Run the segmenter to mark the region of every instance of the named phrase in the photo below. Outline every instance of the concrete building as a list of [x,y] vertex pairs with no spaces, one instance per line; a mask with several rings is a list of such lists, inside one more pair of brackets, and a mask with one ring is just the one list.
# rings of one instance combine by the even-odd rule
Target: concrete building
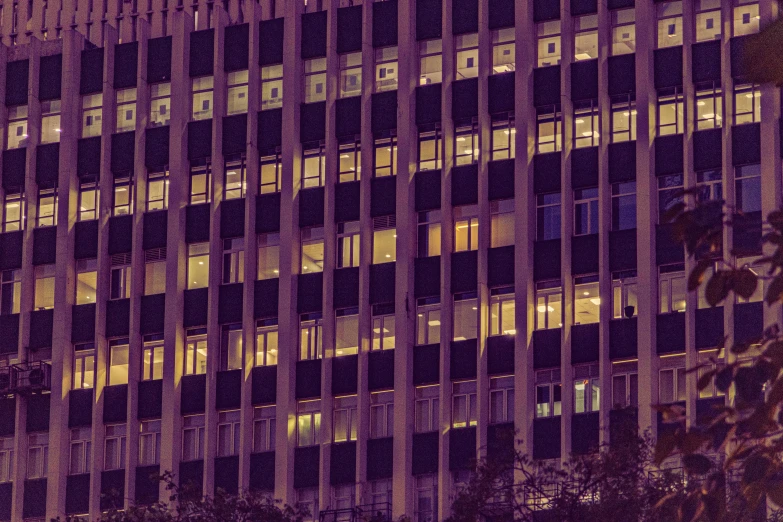
[[711,356],[723,338],[740,341],[780,318],[762,309],[761,296],[713,309],[698,295],[684,292],[691,265],[660,218],[681,189],[704,183],[702,197],[722,197],[745,212],[738,229],[724,236],[724,248],[749,265],[760,252],[761,216],[781,205],[780,94],[775,87],[749,84],[739,57],[748,35],[779,16],[773,0],[642,1],[370,0],[196,0],[5,0],[0,7],[0,131],[0,394],[0,520],[39,520],[166,498],[149,474],[168,470],[205,491],[256,489],[289,503],[302,502],[326,520],[349,520],[360,508],[427,521],[447,518],[456,489],[468,479],[471,459],[495,452],[505,431],[517,429],[521,449],[539,459],[559,459],[609,441],[614,423],[628,417],[656,433],[663,429],[649,403],[683,402],[692,416],[726,399],[713,390],[694,393],[697,376],[684,370]]

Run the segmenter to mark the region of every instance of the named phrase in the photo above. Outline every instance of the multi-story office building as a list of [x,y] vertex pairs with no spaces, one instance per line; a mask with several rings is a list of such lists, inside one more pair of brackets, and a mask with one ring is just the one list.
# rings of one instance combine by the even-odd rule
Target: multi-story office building
[[697,394],[692,366],[714,354],[725,334],[732,341],[754,336],[773,315],[762,311],[761,294],[714,309],[684,287],[692,262],[672,240],[662,216],[679,198],[677,191],[703,182],[702,198],[724,198],[744,213],[738,229],[724,236],[724,251],[751,265],[759,250],[761,216],[778,207],[781,199],[780,92],[748,82],[740,56],[746,36],[779,15],[774,0],[637,1],[369,0],[37,1],[0,4],[0,127],[2,152],[0,207],[0,520],[46,519],[67,514],[97,514],[108,506],[167,498],[149,474],[166,470],[208,492],[255,489],[321,513],[367,505],[421,521],[447,518],[455,490],[468,479],[471,460],[495,451],[505,429],[517,429],[520,449],[539,459],[556,459],[606,443],[618,418],[635,418],[641,428],[663,429],[648,404],[682,402],[692,416],[726,399],[710,388]]

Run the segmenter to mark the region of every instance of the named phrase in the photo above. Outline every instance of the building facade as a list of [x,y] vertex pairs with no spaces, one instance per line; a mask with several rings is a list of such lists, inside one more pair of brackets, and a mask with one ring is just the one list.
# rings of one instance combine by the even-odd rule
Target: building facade
[[538,459],[560,459],[610,441],[613,425],[630,418],[655,434],[666,429],[648,404],[681,402],[692,417],[726,398],[713,389],[695,392],[698,375],[684,371],[715,355],[718,344],[750,338],[779,316],[762,309],[761,289],[749,300],[711,309],[699,293],[686,293],[686,276],[693,263],[673,241],[662,215],[679,199],[678,190],[702,184],[699,198],[724,198],[744,213],[736,229],[723,237],[726,255],[750,267],[760,253],[761,217],[781,205],[780,91],[748,82],[740,53],[748,36],[779,16],[774,0],[637,1],[370,0],[40,1],[0,5],[0,142],[0,394],[0,520],[40,520],[167,498],[151,474],[171,470],[179,483],[199,484],[204,493],[256,489],[288,503],[302,502],[318,519],[348,520],[362,509],[426,521],[446,519],[456,490],[469,479],[471,460],[494,453],[516,431],[519,449]]

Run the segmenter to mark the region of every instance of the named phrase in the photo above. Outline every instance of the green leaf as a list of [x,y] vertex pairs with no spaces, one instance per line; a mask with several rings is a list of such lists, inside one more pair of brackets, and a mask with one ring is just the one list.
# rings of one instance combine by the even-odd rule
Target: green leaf
[[715,379],[715,384],[717,389],[724,393],[726,393],[732,382],[733,376],[733,366],[729,365],[730,366],[726,366],[717,372]]
[[768,286],[766,297],[766,301],[768,305],[772,305],[777,302],[781,301],[781,297],[783,297],[783,274],[778,274],[780,275],[775,276]]
[[717,370],[710,370],[702,375],[698,380],[697,385],[697,389],[700,391],[705,389],[711,382],[713,377],[717,372]]
[[682,459],[683,465],[688,472],[694,474],[703,475],[709,472],[712,466],[712,463],[706,456],[698,454],[687,454],[689,455],[684,455]]
[[733,276],[733,291],[743,298],[746,299],[750,298],[756,290],[758,283],[758,277],[752,271],[747,268],[742,268],[742,269],[734,271]]
[[703,282],[705,273],[708,268],[713,264],[709,259],[701,259],[697,264],[695,268],[692,270],[688,279],[688,283],[687,288],[689,292],[696,290]]
[[771,462],[764,454],[755,453],[747,458],[744,462],[743,465],[744,470],[742,478],[742,484],[747,485],[762,480],[767,474]]
[[719,271],[721,270],[715,272],[708,282],[706,288],[705,297],[709,305],[713,307],[723,301],[727,296],[730,290],[730,286],[726,271]]
[[663,223],[669,223],[673,221],[681,215],[685,211],[686,207],[685,202],[679,202],[670,207],[663,215],[661,219]]

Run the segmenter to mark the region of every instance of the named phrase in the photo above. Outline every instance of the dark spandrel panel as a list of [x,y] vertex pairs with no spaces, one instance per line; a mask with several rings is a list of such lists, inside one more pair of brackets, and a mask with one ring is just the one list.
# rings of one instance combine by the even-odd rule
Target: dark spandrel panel
[[561,450],[561,420],[560,416],[545,418],[538,418],[534,420],[533,429],[533,459],[547,459],[560,458]]
[[15,397],[0,398],[0,436],[13,436],[15,432],[16,401]]
[[609,231],[609,263],[611,271],[630,270],[635,270],[637,266],[637,228],[624,230],[614,231]]
[[475,463],[477,456],[476,427],[472,426],[464,428],[454,428],[449,431],[449,469],[453,471],[456,470],[467,470],[472,469]]
[[495,287],[505,285],[514,285],[515,266],[515,248],[513,244],[501,247],[496,247],[488,249],[488,283],[490,287]]
[[391,215],[396,213],[396,184],[397,180],[396,176],[387,176],[371,179],[371,194],[370,211],[371,217],[375,217]]
[[154,248],[161,248],[166,246],[167,242],[167,228],[168,210],[157,210],[144,213],[142,220],[143,232],[142,249],[146,250]]
[[46,264],[52,264],[56,262],[56,237],[57,227],[39,227],[33,230],[33,264],[36,266]]
[[111,255],[122,253],[126,253],[131,252],[133,235],[132,233],[133,225],[133,215],[122,215],[120,216],[112,216],[109,220],[109,230],[108,253]]
[[206,377],[205,373],[200,375],[187,375],[182,377],[181,386],[181,414],[192,414],[203,413],[205,409]]
[[622,55],[609,57],[607,61],[608,63],[608,85],[609,95],[612,96],[635,92],[635,54],[631,53]]
[[477,372],[477,339],[465,339],[467,340],[452,341],[450,348],[450,378],[453,380],[468,379],[475,379]]
[[571,95],[573,101],[592,100],[598,98],[598,59],[591,60],[581,60],[571,64]]
[[39,100],[42,101],[57,99],[61,99],[62,67],[62,54],[47,56],[42,56],[40,60],[39,83]]
[[189,327],[202,326],[207,324],[208,292],[208,288],[201,288],[197,289],[184,290],[184,326]]
[[275,486],[275,451],[260,453],[252,453],[250,456],[250,489],[254,491],[273,491]]
[[98,177],[100,173],[101,163],[101,136],[79,139],[77,145],[77,174],[80,178],[85,177]]
[[72,315],[71,338],[72,343],[88,343],[94,341],[95,331],[95,327],[96,303],[87,303],[89,304],[75,305],[72,308]]
[[[372,94],[371,111],[371,120],[372,130],[374,134],[379,134],[388,130],[395,129],[397,125],[397,91],[393,90]],[[379,2],[371,5],[383,5],[391,2]]]
[[577,16],[596,13],[597,11],[597,0],[570,0],[571,14],[573,16]]
[[673,312],[674,313],[658,314],[656,322],[657,344],[657,354],[685,352],[685,313]]
[[368,354],[368,390],[374,390],[392,389],[394,382],[394,356],[395,350],[388,350],[372,351]]
[[100,507],[102,511],[112,509],[120,509],[124,506],[125,476],[125,469],[118,469],[116,470],[104,471],[100,473],[101,487],[101,494]]
[[626,442],[629,435],[635,436],[638,432],[638,408],[632,407],[628,407],[620,409],[612,409],[609,413],[609,442],[611,448],[619,447]]
[[441,84],[419,85],[415,89],[416,103],[416,125],[423,125],[440,122],[441,118]]
[[575,364],[594,362],[598,360],[599,344],[599,323],[594,323],[590,324],[576,324],[571,327],[571,353],[572,363]]
[[6,106],[25,105],[28,101],[29,73],[29,59],[14,61],[6,63],[6,87],[5,102]]
[[92,422],[93,389],[89,388],[87,389],[79,389],[71,390],[69,394],[69,413],[68,426],[69,428],[85,426],[90,426]]
[[301,27],[301,59],[308,59],[326,56],[327,30],[327,10],[322,11],[302,14]]
[[466,251],[460,252],[452,253],[451,290],[454,293],[469,292],[476,291],[478,284],[478,251]]
[[254,305],[254,318],[264,318],[277,316],[278,310],[279,279],[275,279],[255,280]]
[[609,340],[609,347],[610,359],[619,359],[633,357],[637,355],[638,338],[637,317],[618,319],[610,321]]
[[724,309],[721,305],[717,307],[703,308],[695,310],[695,344],[697,349],[701,349],[714,348],[720,345],[724,340]]
[[276,400],[277,370],[277,365],[270,366],[257,366],[252,369],[252,405],[267,404],[274,404]]
[[247,147],[247,113],[223,117],[222,123],[223,125],[222,148],[223,155],[230,155],[245,152]]
[[598,167],[599,147],[587,147],[575,149],[571,152],[572,176],[572,189],[578,189],[598,186]]
[[299,447],[295,448],[294,459],[294,488],[307,488],[319,486],[319,478],[320,446]]
[[308,313],[321,311],[323,306],[323,273],[316,273],[302,274],[298,275],[297,300],[297,308],[299,313]]
[[101,92],[103,88],[104,48],[97,47],[92,49],[82,51],[81,56],[80,83],[80,93],[82,95]]
[[130,299],[124,299],[111,300],[107,302],[106,319],[106,333],[107,337],[123,337],[129,335],[130,309]]
[[760,123],[750,123],[746,124],[732,126],[732,162],[734,166],[760,163],[761,159],[760,132]]
[[694,169],[698,172],[710,169],[717,169],[721,167],[722,163],[722,128],[718,128],[696,131],[693,132]]
[[684,250],[683,245],[675,240],[673,234],[673,227],[670,223],[656,226],[656,264],[659,265],[684,262]]
[[2,151],[2,187],[7,190],[12,189],[17,189],[25,186],[26,164],[26,148],[10,149]]
[[324,197],[325,191],[323,186],[305,189],[299,191],[299,223],[300,227],[318,226],[323,225],[324,221]]
[[341,8],[337,9],[337,40],[336,49],[338,54],[352,52],[361,50],[362,36],[362,4],[354,6]]
[[414,177],[415,189],[415,210],[418,211],[439,209],[441,205],[441,192],[442,174],[441,170],[430,170],[417,172]]
[[23,486],[24,487],[22,516],[26,519],[31,518],[41,518],[45,517],[46,509],[47,485],[47,478],[41,478],[43,479],[25,480]]
[[597,451],[599,446],[599,412],[590,412],[572,415],[571,430],[572,451],[576,454],[583,455]]
[[677,46],[654,50],[654,81],[656,89],[658,89],[681,86],[683,83],[683,63],[682,46]]
[[374,48],[397,45],[398,41],[398,4],[397,0],[389,0],[382,2],[375,2],[371,4],[372,8],[372,43]]
[[159,481],[160,469],[158,465],[151,466],[137,467],[135,474],[135,501],[137,505],[148,505],[158,501],[159,497],[160,479]]
[[734,304],[734,339],[735,343],[742,343],[749,342],[761,337],[764,329],[763,301],[750,303]]
[[220,234],[221,238],[234,238],[244,236],[245,208],[246,198],[240,198],[223,201],[220,206],[221,219],[220,224]]
[[555,279],[560,277],[561,256],[561,243],[560,239],[553,239],[544,241],[536,241],[534,244],[534,280],[539,281],[550,279]]
[[499,74],[494,74],[488,77],[488,113],[495,114],[503,112],[514,112],[514,107],[515,85],[514,72],[507,72]]
[[336,137],[345,137],[360,134],[361,130],[361,96],[355,96],[353,97],[336,99],[335,106],[336,115],[335,128]]
[[11,516],[13,488],[13,482],[8,482],[0,484],[0,520],[11,520]]
[[440,256],[431,256],[433,257],[417,258],[414,259],[414,297],[424,297],[435,296],[439,295],[441,283],[440,260]]
[[692,73],[694,83],[698,83],[712,81],[720,81],[721,75],[721,40],[714,40],[705,42],[695,43],[691,46],[692,58]]
[[370,265],[370,304],[378,304],[394,302],[395,296],[396,267],[395,262],[383,263]]
[[512,27],[515,22],[515,4],[514,0],[489,0],[488,5],[488,25],[490,30],[508,27]]
[[170,137],[169,126],[161,126],[159,127],[150,128],[145,131],[145,166],[148,168],[154,168],[167,165],[169,161],[169,145]]
[[138,55],[138,42],[127,42],[129,43],[116,44],[114,50],[114,70],[113,87],[116,89],[135,87],[137,83]]
[[172,36],[167,36],[148,40],[147,82],[152,83],[167,81],[171,79],[172,47]]
[[453,0],[451,12],[452,20],[452,34],[458,35],[478,32],[478,0]]
[[230,25],[225,28],[224,41],[224,70],[228,72],[248,69],[249,43],[249,24],[244,24]]
[[552,153],[535,154],[533,158],[534,192],[537,194],[556,192],[560,192],[561,180],[561,152],[550,152]]
[[496,160],[488,162],[488,197],[490,201],[514,198],[515,181],[514,170],[514,159],[505,159],[503,160]]
[[220,411],[240,408],[241,398],[242,376],[242,370],[238,370],[218,371],[216,375],[216,384],[215,409]]
[[607,5],[608,9],[612,10],[624,8],[634,7],[634,0],[607,0]]
[[536,330],[533,333],[534,365],[536,369],[542,368],[559,367],[561,360],[561,328],[556,329]]
[[461,120],[471,118],[478,115],[478,78],[467,78],[469,79],[457,80],[452,83],[452,118],[455,120]]
[[26,433],[45,432],[49,431],[50,413],[50,404],[51,394],[34,394],[27,397],[27,406]]
[[515,355],[514,351],[515,335],[496,335],[487,338],[487,366],[489,375],[499,375],[514,373],[514,365]]
[[749,68],[747,62],[743,58],[744,48],[747,43],[752,37],[752,35],[745,35],[747,36],[732,37],[730,40],[730,52],[731,74],[732,78],[741,78],[745,76],[749,73]]
[[683,172],[683,134],[673,134],[675,135],[660,136],[655,138],[654,142],[655,154],[655,172],[657,176],[663,175],[676,174]]
[[259,63],[263,66],[274,64],[278,64],[283,62],[284,37],[284,17],[273,19],[260,22],[260,42]]
[[537,107],[553,105],[560,103],[561,88],[560,79],[560,65],[552,65],[550,66],[540,67],[533,70],[534,104]]
[[393,469],[393,437],[373,439],[367,440],[367,480],[373,480],[391,478]]
[[326,106],[325,102],[315,102],[301,105],[300,116],[300,141],[303,143],[315,142],[325,139],[326,117]]
[[243,283],[235,283],[233,284],[224,284],[219,286],[218,320],[219,324],[237,323],[242,321],[243,301]]
[[162,407],[162,379],[151,380],[139,381],[138,386],[137,419],[155,419],[161,417]]
[[763,228],[761,211],[734,215],[733,220],[734,226],[732,232],[734,244],[733,245],[733,253],[738,256],[760,255],[762,251],[761,245]]
[[103,391],[104,395],[103,422],[108,423],[126,422],[127,418],[128,385],[123,384],[121,385],[106,386]]
[[205,29],[207,30],[196,31],[190,34],[190,49],[189,76],[194,77],[212,75],[214,70],[214,29]]
[[560,6],[558,0],[534,0],[534,21],[538,22],[550,20],[555,20],[560,18]]
[[321,373],[322,359],[297,361],[296,366],[296,398],[301,399],[312,398],[321,396]]
[[52,347],[53,317],[53,308],[46,310],[35,310],[30,313],[31,330],[30,331],[29,348],[33,350]]
[[58,181],[59,165],[59,155],[60,143],[50,143],[36,146],[36,183],[44,185],[56,185]]
[[611,143],[608,147],[608,157],[609,183],[634,180],[636,179],[636,141],[626,141],[628,142]]
[[220,457],[215,458],[214,477],[214,494],[221,490],[230,495],[236,495],[238,490],[239,455],[234,456]]
[[354,394],[357,392],[358,372],[358,355],[335,356],[332,361],[332,395],[337,396],[349,394]]
[[347,267],[334,270],[333,279],[334,283],[333,288],[333,306],[337,309],[353,307],[358,306],[359,296],[359,267]]
[[119,133],[111,135],[111,153],[110,168],[112,173],[117,173],[124,174],[133,171],[135,158],[135,131]]
[[183,492],[185,499],[192,498],[191,495],[196,498],[200,498],[202,494],[203,482],[204,464],[204,460],[195,460],[191,461],[181,461],[179,465],[178,486],[186,488],[186,492]]
[[442,34],[442,0],[419,0],[415,2],[416,14],[416,40],[422,40],[440,38]]
[[436,431],[427,433],[413,433],[412,458],[412,475],[418,475],[436,473],[437,471],[439,451],[439,432]]
[[282,145],[282,108],[275,108],[258,112],[258,148],[262,151],[268,151]]
[[588,235],[574,236],[572,239],[572,271],[574,275],[578,275],[594,273],[598,271],[598,234],[590,234]]
[[193,121],[188,123],[188,160],[205,158],[211,156],[212,152],[212,119]]
[[209,240],[209,234],[211,217],[210,212],[210,204],[204,203],[202,204],[188,205],[186,208],[186,243],[192,243],[205,242]]
[[468,165],[453,166],[451,180],[452,206],[458,206],[478,203],[478,164],[468,164]]
[[413,347],[413,384],[416,385],[422,384],[435,383],[439,381],[439,344],[429,344],[431,345],[417,346]]
[[263,233],[276,232],[280,230],[280,199],[281,195],[278,191],[277,193],[261,194],[256,197],[256,223],[255,228],[257,233]]
[[513,422],[507,423],[493,424],[487,425],[487,459],[491,462],[497,462],[512,463],[514,456],[515,431]]
[[[19,322],[20,314],[14,314],[0,315],[0,354],[15,354],[18,352],[19,330]],[[2,422],[2,415],[0,415],[0,422]]]

